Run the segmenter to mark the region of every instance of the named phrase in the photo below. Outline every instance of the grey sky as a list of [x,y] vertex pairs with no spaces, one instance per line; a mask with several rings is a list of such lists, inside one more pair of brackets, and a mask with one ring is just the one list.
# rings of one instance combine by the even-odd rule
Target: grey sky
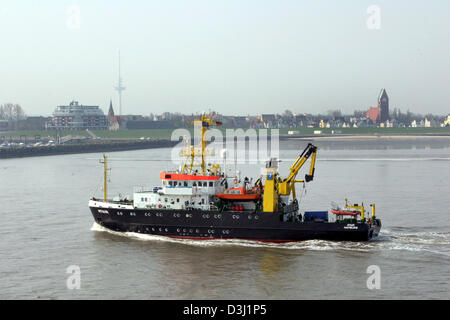
[[[123,92],[124,114],[147,114],[167,111],[187,113],[213,109],[226,114],[252,114],[282,112],[285,108],[297,112],[320,113],[337,107],[345,113],[374,106],[380,89],[386,88],[391,100],[391,106],[415,112],[446,114],[450,112],[450,0],[416,1],[295,1],[233,0],[199,1],[195,0],[123,1],[1,0],[0,5],[0,103],[11,102],[20,103],[28,115],[50,115],[56,106],[68,103],[74,99],[85,105],[100,105],[106,112],[110,97],[118,112],[118,97],[113,88],[117,81],[117,54],[121,51],[123,80],[127,89]],[[377,5],[381,10],[380,30],[369,30],[366,23],[370,15],[366,11],[370,5]],[[77,4],[80,10],[80,28],[68,28],[68,7]]]

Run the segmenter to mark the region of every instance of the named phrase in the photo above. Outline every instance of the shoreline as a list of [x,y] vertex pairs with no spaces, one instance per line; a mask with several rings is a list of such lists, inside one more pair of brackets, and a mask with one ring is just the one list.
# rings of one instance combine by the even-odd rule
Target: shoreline
[[[75,154],[139,150],[159,148],[169,148],[174,146],[180,142],[167,139],[146,140],[144,141],[133,139],[115,139],[109,140],[89,141],[89,143],[67,144],[62,144],[50,146],[26,147],[0,148],[0,159],[6,159],[45,156],[71,154]],[[388,135],[372,134],[368,135],[360,134],[350,134],[344,135],[312,135],[296,136],[280,135],[280,141],[286,142],[305,141],[312,141],[328,143],[342,143],[354,141],[357,142],[403,142],[411,142],[415,141],[422,142],[432,141],[450,143],[450,135],[437,134],[401,135]]]
[[348,135],[319,135],[297,136],[288,136],[284,135],[283,137],[280,136],[281,139],[286,140],[302,140],[306,139],[311,140],[373,140],[377,139],[384,140],[411,140],[418,139],[422,140],[431,139],[450,139],[450,135],[438,134],[429,134],[411,135],[413,134],[398,135],[388,134],[390,135],[374,134],[369,135],[355,134],[350,134]]

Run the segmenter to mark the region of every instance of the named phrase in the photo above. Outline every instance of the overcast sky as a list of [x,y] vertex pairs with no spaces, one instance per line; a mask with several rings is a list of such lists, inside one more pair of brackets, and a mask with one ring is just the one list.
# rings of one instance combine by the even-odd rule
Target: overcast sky
[[[340,109],[346,113],[375,106],[380,90],[385,87],[390,97],[390,106],[421,113],[450,114],[450,0],[415,1],[397,0],[386,1],[212,0],[207,1],[187,0],[134,1],[103,0],[72,1],[54,0],[0,0],[0,103],[20,103],[28,115],[50,115],[57,105],[64,105],[75,99],[86,105],[99,105],[106,113],[110,98],[118,112],[118,95],[114,89],[118,76],[118,50],[122,58],[122,76],[126,89],[123,94],[123,114],[143,114],[169,112],[195,113],[211,109],[228,115],[235,114],[243,115],[281,112],[288,108],[294,112],[323,113],[330,109]],[[380,20],[374,11],[366,12],[372,4],[380,8]],[[77,7],[80,12],[79,26],[76,17]]]

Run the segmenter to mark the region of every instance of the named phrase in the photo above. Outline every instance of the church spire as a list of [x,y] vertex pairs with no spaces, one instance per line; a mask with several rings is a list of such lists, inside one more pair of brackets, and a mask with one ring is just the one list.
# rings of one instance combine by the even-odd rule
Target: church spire
[[114,117],[114,112],[112,104],[112,100],[110,98],[110,104],[109,108],[108,115],[109,118]]

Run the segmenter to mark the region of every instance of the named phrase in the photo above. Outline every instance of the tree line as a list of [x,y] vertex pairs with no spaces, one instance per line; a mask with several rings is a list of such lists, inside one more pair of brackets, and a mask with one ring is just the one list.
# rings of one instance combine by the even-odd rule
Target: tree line
[[0,105],[0,120],[12,120],[14,121],[26,119],[26,115],[24,111],[20,105],[18,104],[9,103],[5,103],[5,104]]

